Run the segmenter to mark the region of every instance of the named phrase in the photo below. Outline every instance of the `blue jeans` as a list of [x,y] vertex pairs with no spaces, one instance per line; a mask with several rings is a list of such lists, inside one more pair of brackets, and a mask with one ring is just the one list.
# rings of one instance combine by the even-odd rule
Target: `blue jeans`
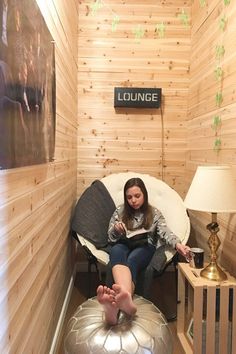
[[136,284],[137,274],[142,270],[146,268],[150,261],[156,249],[153,245],[149,244],[136,248],[132,250],[125,244],[121,243],[117,243],[112,246],[110,253],[110,263],[112,268],[116,265],[123,265],[127,266],[130,270],[132,278],[133,283]]

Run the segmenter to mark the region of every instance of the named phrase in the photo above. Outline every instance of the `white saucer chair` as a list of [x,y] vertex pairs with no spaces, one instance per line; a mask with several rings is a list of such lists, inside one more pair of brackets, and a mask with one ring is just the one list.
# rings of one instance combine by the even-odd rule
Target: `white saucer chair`
[[[107,231],[110,218],[117,205],[123,204],[124,194],[124,186],[127,180],[134,177],[138,177],[142,179],[147,189],[149,203],[161,211],[169,228],[178,236],[183,244],[186,244],[190,233],[190,221],[182,199],[177,192],[161,180],[147,174],[143,174],[132,172],[125,172],[121,173],[116,173],[95,181],[86,189],[77,202],[72,220],[72,229],[74,233],[74,237],[80,242],[86,253],[88,262],[88,271],[90,276],[92,264],[99,274],[99,264],[108,265],[109,261],[109,246],[107,249]],[[177,252],[170,247],[166,245],[163,250],[155,253],[140,282],[142,286],[137,286],[139,290],[139,295],[149,298],[149,287],[153,276],[162,274],[169,265],[173,263],[177,277]],[[108,270],[108,283],[110,282]],[[89,288],[88,297],[91,296]]]

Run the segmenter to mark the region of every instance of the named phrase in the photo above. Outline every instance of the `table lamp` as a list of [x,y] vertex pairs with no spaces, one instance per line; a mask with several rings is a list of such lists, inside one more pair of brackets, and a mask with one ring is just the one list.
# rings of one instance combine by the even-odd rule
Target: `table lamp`
[[212,216],[212,222],[206,226],[210,233],[208,243],[210,250],[210,262],[200,273],[201,276],[210,280],[221,281],[227,279],[226,273],[221,269],[217,263],[217,251],[221,243],[217,234],[219,227],[217,221],[217,213],[221,212],[226,213],[232,213],[236,212],[236,184],[230,167],[217,165],[218,166],[199,166],[195,174],[187,194],[184,203],[187,208],[192,210],[210,212]]

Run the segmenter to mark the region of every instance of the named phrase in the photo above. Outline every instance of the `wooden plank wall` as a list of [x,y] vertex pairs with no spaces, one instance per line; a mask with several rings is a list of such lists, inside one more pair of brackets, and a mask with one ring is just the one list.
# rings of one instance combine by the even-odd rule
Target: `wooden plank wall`
[[[213,164],[227,164],[232,166],[236,177],[236,126],[235,122],[236,110],[236,53],[235,48],[236,28],[235,24],[236,6],[235,1],[228,1],[228,6],[224,0],[206,1],[201,8],[200,2],[195,0],[192,9],[192,47],[190,65],[190,73],[191,77],[189,95],[188,126],[187,142],[188,148],[186,163],[187,186],[188,186],[198,165]],[[221,261],[227,269],[236,275],[236,262],[235,258],[236,248],[236,215],[219,214],[220,231],[219,235],[222,242],[222,249]],[[209,235],[205,227],[210,221],[210,214],[191,213],[191,219],[194,237],[203,247],[207,247],[206,242]],[[218,56],[216,47],[223,46],[225,54]],[[216,71],[219,66],[223,70],[223,76],[217,79]],[[222,103],[218,104],[216,97],[217,92],[222,92]],[[221,124],[216,124],[215,117],[220,117]],[[221,143],[220,149],[217,149],[217,141]]]
[[[108,1],[104,0],[98,9],[92,8],[93,1],[80,1],[79,8],[78,108],[78,167],[77,190],[78,196],[95,179],[114,172],[134,170],[162,178],[184,197],[198,164],[231,164],[236,172],[235,127],[236,94],[235,83],[235,30],[234,19],[236,8],[235,1],[214,0],[174,1]],[[113,107],[113,90],[115,86],[161,87],[163,91],[162,111],[140,110],[123,110],[115,111]],[[228,269],[236,273],[236,266],[233,257],[235,250],[235,215],[219,215],[223,250],[221,260]],[[193,243],[197,242],[205,248],[208,236],[205,226],[210,220],[210,214],[191,213]],[[163,22],[165,26],[164,38],[160,38],[155,30],[156,25]],[[189,15],[190,27],[182,24],[179,15],[183,11]],[[135,41],[134,28],[144,29],[144,36]],[[221,58],[216,56],[216,46],[224,47],[225,53]],[[223,77],[217,79],[215,74],[218,67],[223,69]],[[218,104],[215,95],[222,91],[223,102]],[[112,22],[116,15],[120,19],[112,32]],[[220,117],[221,124],[216,124],[215,117]]]
[[32,353],[48,354],[72,272],[71,250],[68,233],[70,216],[73,204],[76,198],[77,120],[77,64],[78,8],[76,0],[69,0],[65,2],[58,0],[51,1],[37,0],[55,42],[56,53],[56,82],[57,86],[56,95],[56,143],[55,162],[48,164],[14,169],[0,172],[0,269],[0,311],[1,315],[0,332],[0,350],[1,354]]
[[[190,12],[191,6],[191,0],[151,0],[144,1],[134,0],[105,0],[97,2],[102,6],[97,9],[92,8],[93,0],[79,1],[79,39],[78,84],[78,172],[77,187],[78,195],[95,179],[113,173],[125,171],[136,171],[142,173],[147,173],[163,179],[183,196],[185,190],[184,177],[186,154],[186,127],[189,79],[190,33],[190,26],[183,24],[180,18],[180,13],[185,12],[191,24]],[[122,109],[115,111],[113,104],[113,89],[118,86],[147,87],[158,87],[162,88],[163,97],[162,110],[132,109]],[[164,38],[159,36],[155,26],[163,23],[165,27]],[[143,33],[143,38],[135,39],[134,31],[138,29]],[[112,31],[112,22],[115,17],[119,16],[119,21]]]

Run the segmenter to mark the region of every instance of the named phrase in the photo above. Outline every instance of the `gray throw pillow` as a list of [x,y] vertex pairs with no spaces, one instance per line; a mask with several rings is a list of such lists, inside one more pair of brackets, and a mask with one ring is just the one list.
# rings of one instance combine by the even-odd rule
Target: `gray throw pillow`
[[84,192],[79,199],[76,204],[71,224],[72,230],[79,234],[94,244],[98,248],[103,248],[107,246],[108,242],[108,237],[107,233],[110,219],[116,207],[113,200],[110,195],[104,184],[100,180],[95,180]]

